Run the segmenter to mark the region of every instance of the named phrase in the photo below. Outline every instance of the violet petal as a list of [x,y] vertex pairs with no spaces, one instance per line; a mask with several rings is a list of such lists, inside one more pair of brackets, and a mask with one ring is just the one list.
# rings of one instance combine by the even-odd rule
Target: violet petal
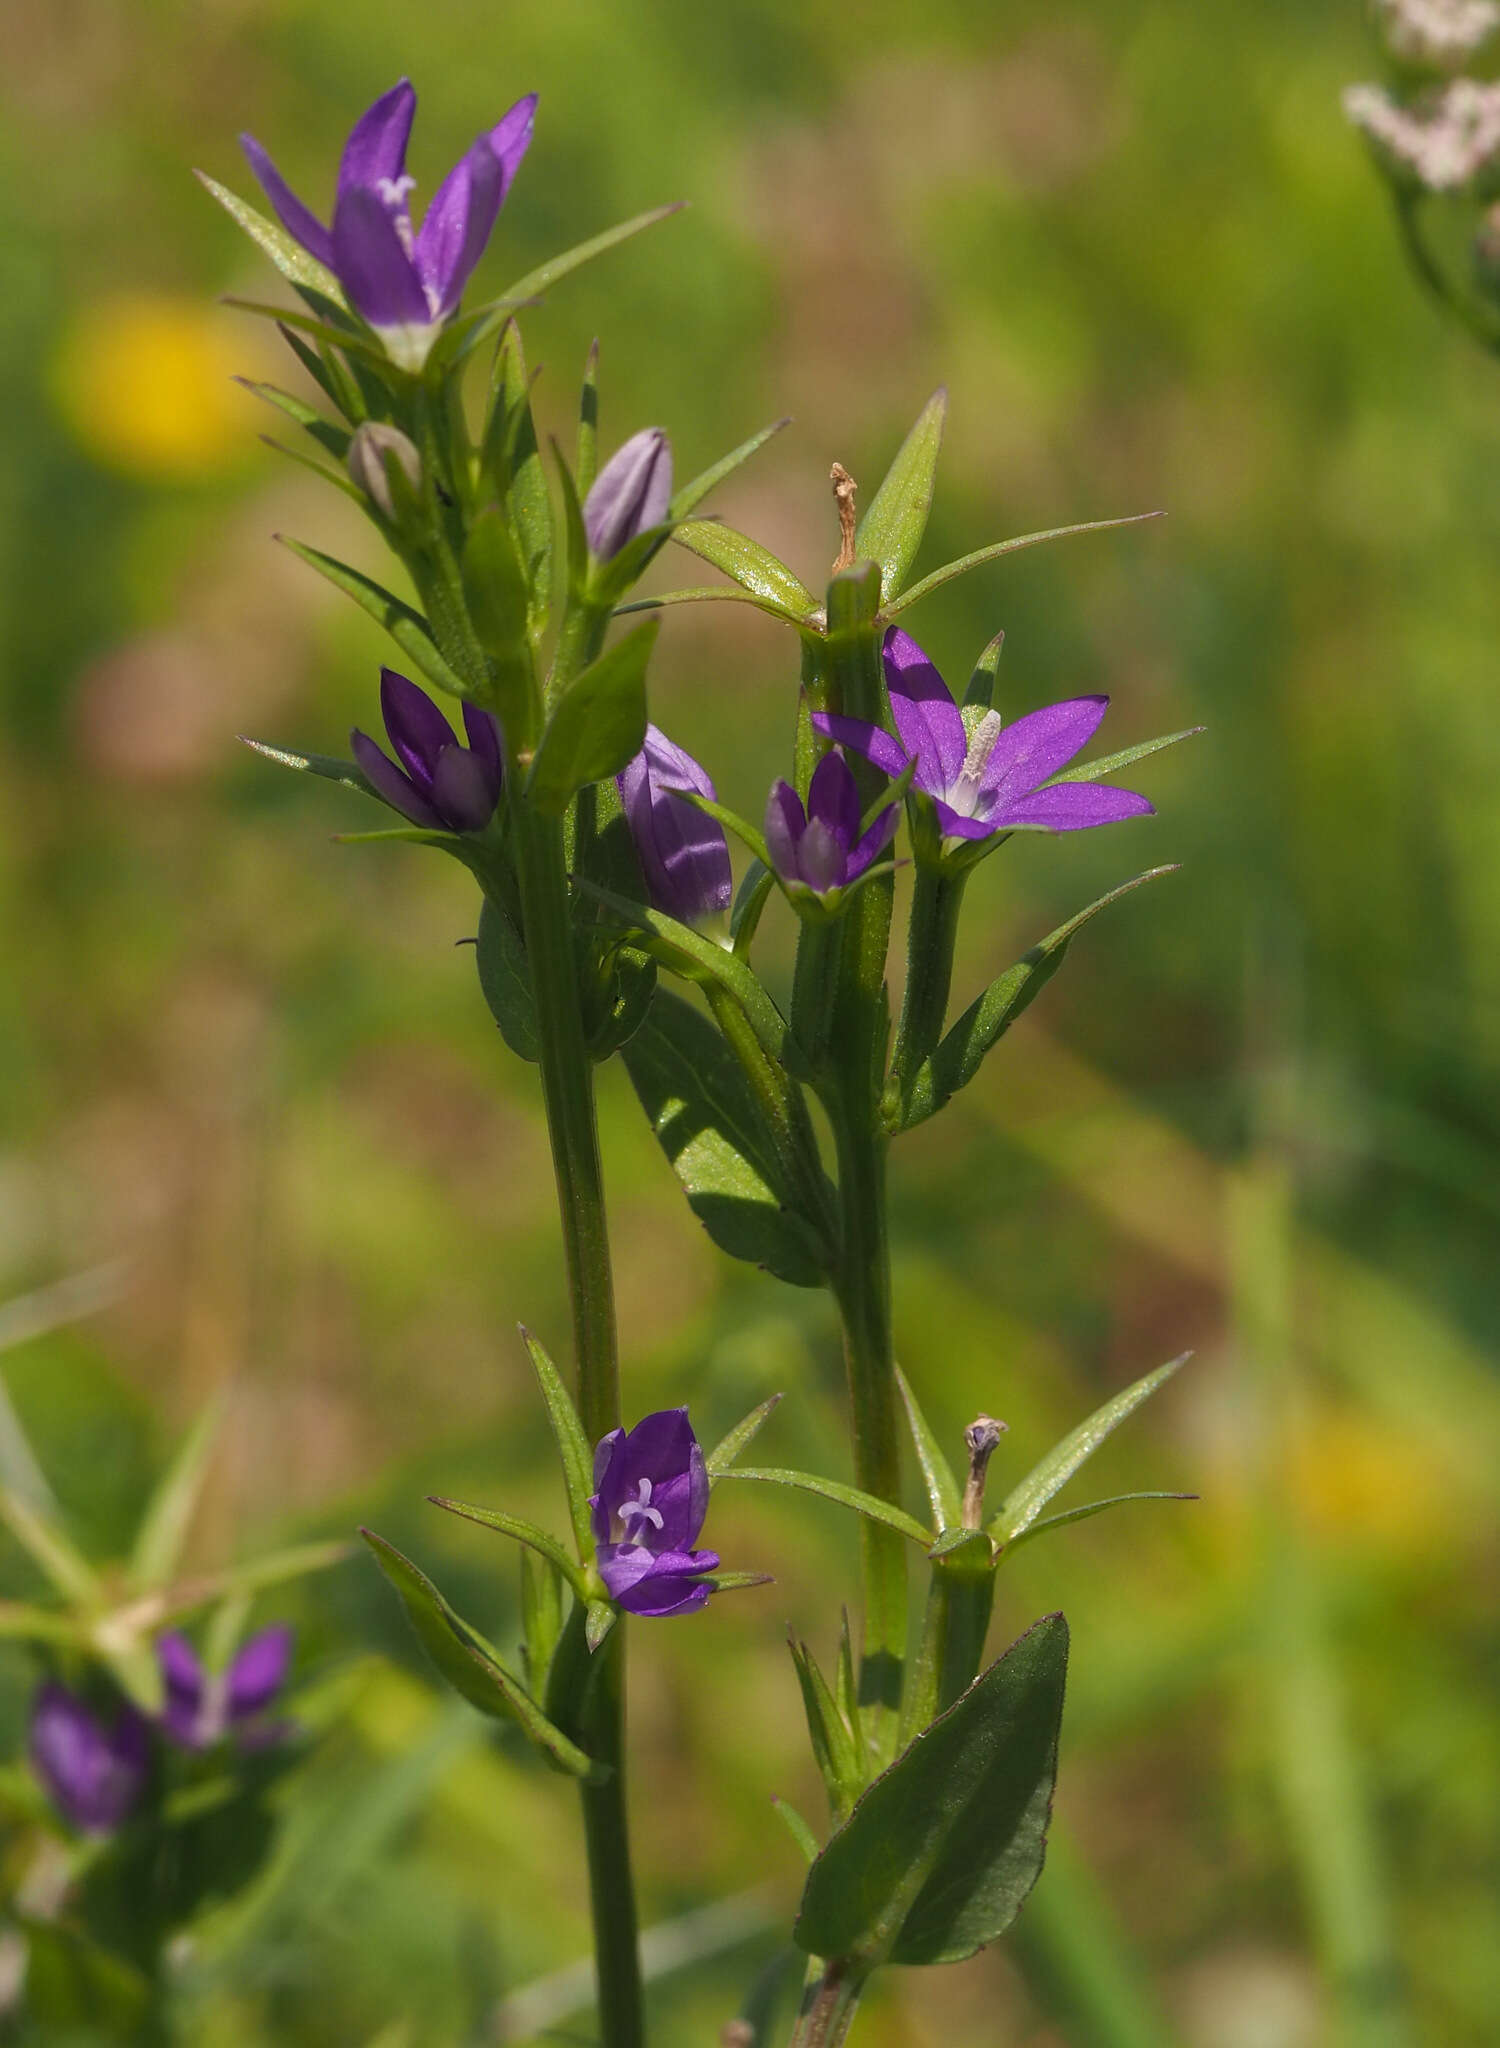
[[433,324],[433,315],[415,269],[401,241],[391,212],[371,190],[356,185],[341,195],[334,217],[332,238],[334,266],[349,302],[374,329],[422,328]]
[[1011,825],[1035,825],[1058,831],[1078,830],[1121,821],[1135,816],[1154,815],[1154,806],[1141,794],[1104,784],[1081,781],[1054,784],[1022,795],[989,820],[992,830]]
[[432,802],[447,825],[456,832],[480,832],[489,822],[495,810],[495,800],[484,763],[455,742],[451,742],[438,754],[431,793]]
[[248,1639],[231,1663],[226,1679],[226,1712],[230,1724],[263,1712],[270,1704],[285,1683],[293,1647],[294,1633],[290,1625],[282,1624],[267,1628]]
[[360,116],[346,142],[338,173],[337,200],[356,187],[374,188],[383,182],[394,182],[404,177],[405,156],[416,106],[416,93],[409,80],[403,77]]
[[[907,768],[910,757],[896,740],[882,728],[845,715],[814,712],[810,715],[813,727],[825,736],[853,749],[894,780]],[[915,779],[918,787],[927,787],[920,762]]]
[[809,789],[808,810],[809,819],[819,819],[842,849],[847,851],[858,835],[861,812],[858,791],[853,774],[841,753],[833,751],[823,757],[814,772]]
[[538,95],[533,91],[519,99],[489,132],[487,140],[501,170],[501,199],[502,203],[526,154],[533,136]]
[[242,134],[239,139],[243,151],[283,227],[317,260],[330,269],[335,266],[331,233],[290,188],[263,147],[250,134]]
[[476,141],[446,177],[428,207],[413,248],[413,262],[435,316],[444,318],[457,307],[469,278],[483,253],[499,211],[503,190],[501,168],[485,136]]
[[382,667],[380,695],[383,722],[395,753],[420,792],[429,793],[441,752],[456,745],[456,735],[443,713],[424,691],[399,672]]
[[980,777],[981,788],[991,800],[985,807],[992,813],[1009,808],[1012,799],[1036,788],[1067,765],[1094,734],[1108,707],[1108,696],[1086,696],[1053,704],[1022,716],[998,734]]
[[892,804],[879,813],[869,829],[854,847],[848,859],[847,880],[851,882],[864,872],[886,849],[894,837],[899,820],[899,807]]
[[436,810],[371,738],[357,728],[350,735],[351,748],[357,764],[373,788],[393,808],[413,823],[428,829],[443,829],[443,821]]
[[934,777],[932,786],[947,788],[962,771],[968,746],[961,713],[940,675],[918,644],[900,628],[892,625],[884,639],[882,653],[893,718],[902,743],[909,755],[916,755],[921,763],[917,779],[920,786],[929,787],[928,776]]

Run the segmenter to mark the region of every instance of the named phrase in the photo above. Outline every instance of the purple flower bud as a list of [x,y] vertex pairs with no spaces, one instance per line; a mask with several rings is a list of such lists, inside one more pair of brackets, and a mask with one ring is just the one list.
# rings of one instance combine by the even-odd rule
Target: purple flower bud
[[386,464],[386,454],[393,454],[414,493],[420,490],[422,478],[421,458],[416,446],[404,432],[389,424],[366,420],[354,432],[346,459],[348,473],[357,486],[365,492],[389,521],[395,518],[395,509]]
[[685,1407],[648,1414],[628,1432],[618,1428],[602,1438],[595,1453],[595,1493],[589,1498],[600,1572],[615,1603],[630,1612],[655,1618],[693,1611],[705,1605],[712,1589],[702,1579],[720,1565],[717,1553],[692,1549],[708,1509],[709,1481],[703,1456]]
[[632,436],[601,470],[584,503],[583,514],[590,552],[599,561],[609,560],[639,534],[666,520],[672,491],[673,466],[670,444],[663,430],[650,427]]
[[182,1747],[197,1750],[211,1747],[230,1734],[249,1746],[263,1745],[282,1731],[265,1717],[285,1682],[294,1639],[291,1627],[279,1624],[257,1634],[245,1643],[224,1673],[209,1674],[186,1637],[176,1632],[159,1637],[156,1648],[166,1690],[162,1720],[167,1733]]
[[493,817],[502,789],[503,759],[498,725],[490,713],[464,701],[463,720],[469,743],[467,749],[457,739],[445,716],[423,690],[399,673],[383,667],[381,689],[382,712],[388,737],[401,765],[394,764],[371,738],[356,728],[351,735],[351,747],[360,768],[381,797],[404,816],[423,828],[461,833],[482,831]]
[[116,1831],[134,1810],[143,1791],[150,1757],[147,1722],[132,1706],[121,1706],[108,1726],[86,1705],[57,1682],[42,1685],[33,1703],[30,1728],[31,1763],[59,1812],[73,1827],[86,1834],[105,1835]]
[[725,833],[715,820],[673,791],[692,790],[716,801],[715,785],[698,763],[651,724],[642,750],[616,778],[651,905],[686,923],[728,911],[732,894],[732,877]]
[[439,186],[419,229],[413,230],[407,199],[415,181],[405,172],[405,156],[417,99],[410,83],[404,78],[360,116],[342,154],[331,230],[292,192],[261,145],[248,135],[240,137],[245,153],[285,229],[317,259],[335,272],[349,304],[380,334],[392,359],[411,371],[420,369],[439,330],[457,308],[465,285],[482,255],[504,199],[531,139],[537,95],[520,99],[489,132],[481,135]]
[[886,805],[864,836],[859,833],[861,810],[855,778],[838,750],[827,753],[813,774],[806,811],[794,788],[779,780],[770,792],[765,817],[765,834],[774,870],[788,893],[824,896],[844,888],[858,878],[889,845],[898,823],[898,806]]

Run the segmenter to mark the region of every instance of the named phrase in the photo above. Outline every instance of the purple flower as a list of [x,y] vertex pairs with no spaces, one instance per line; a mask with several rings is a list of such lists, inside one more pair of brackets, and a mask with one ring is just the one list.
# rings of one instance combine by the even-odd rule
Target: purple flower
[[898,825],[898,805],[886,805],[867,832],[860,836],[861,808],[855,779],[842,754],[836,750],[825,755],[812,776],[806,810],[795,790],[782,779],[773,786],[765,812],[765,836],[776,876],[791,894],[810,892],[820,897],[845,888],[857,879],[888,846]]
[[171,1632],[158,1639],[156,1649],[167,1692],[162,1717],[167,1734],[182,1747],[197,1750],[210,1748],[231,1732],[252,1746],[274,1738],[281,1730],[264,1718],[285,1682],[294,1636],[289,1626],[278,1624],[249,1638],[224,1673],[209,1675],[186,1636]]
[[893,778],[916,759],[913,787],[932,799],[944,837],[978,841],[1017,827],[1038,827],[1058,831],[1084,829],[1154,812],[1146,797],[1101,783],[1072,781],[1042,787],[1085,746],[1103,717],[1109,698],[1095,695],[1064,701],[1025,715],[1004,728],[999,714],[988,710],[970,731],[939,673],[914,640],[894,625],[886,634],[883,651],[886,680],[899,741],[878,727],[844,716],[814,713],[812,722],[821,732],[854,748]]
[[715,786],[701,766],[651,724],[642,749],[616,778],[651,905],[684,922],[728,911],[733,890],[727,840],[718,822],[674,792],[690,789],[716,801]]
[[718,1554],[691,1549],[706,1515],[710,1486],[703,1456],[684,1407],[649,1414],[628,1432],[617,1427],[600,1441],[595,1454],[595,1492],[590,1498],[599,1569],[612,1599],[621,1607],[638,1615],[660,1617],[692,1611],[706,1604],[711,1590],[702,1577],[719,1566]]
[[490,131],[480,136],[438,187],[419,229],[413,230],[407,200],[415,182],[405,171],[405,155],[416,104],[414,87],[404,78],[363,113],[348,138],[340,164],[331,230],[292,192],[261,145],[247,134],[239,139],[283,226],[309,253],[335,273],[349,303],[381,337],[391,357],[408,370],[419,370],[439,329],[455,312],[467,281],[483,253],[503,201],[531,139],[537,95],[521,98]]
[[85,1834],[106,1835],[120,1827],[137,1805],[145,1784],[149,1758],[148,1728],[144,1719],[132,1706],[122,1706],[107,1726],[89,1707],[57,1682],[43,1684],[33,1703],[30,1728],[30,1753],[32,1764],[57,1809],[72,1826]]
[[612,559],[631,539],[666,520],[672,491],[673,464],[669,440],[661,429],[651,428],[639,431],[622,446],[600,472],[585,500],[583,514],[590,552],[600,561]]
[[446,717],[420,688],[393,669],[381,668],[381,708],[388,737],[401,765],[397,767],[371,738],[357,728],[351,734],[351,747],[360,768],[382,799],[418,826],[457,833],[480,831],[491,821],[501,794],[503,761],[498,725],[490,713],[464,701],[463,720],[469,743],[467,749],[458,741]]

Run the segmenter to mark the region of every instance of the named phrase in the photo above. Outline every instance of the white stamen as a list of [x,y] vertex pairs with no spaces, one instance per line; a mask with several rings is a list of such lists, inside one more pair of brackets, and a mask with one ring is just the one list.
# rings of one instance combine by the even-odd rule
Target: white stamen
[[981,780],[1003,723],[1000,713],[991,709],[985,713],[970,737],[962,769],[946,794],[946,801],[953,810],[963,816],[974,817],[980,790]]
[[650,1505],[653,1490],[651,1479],[643,1476],[638,1483],[638,1500],[622,1502],[617,1515],[622,1531],[622,1541],[626,1543],[638,1543],[644,1540],[643,1530],[632,1525],[636,1523],[649,1524],[659,1531],[664,1527],[664,1518],[659,1510]]

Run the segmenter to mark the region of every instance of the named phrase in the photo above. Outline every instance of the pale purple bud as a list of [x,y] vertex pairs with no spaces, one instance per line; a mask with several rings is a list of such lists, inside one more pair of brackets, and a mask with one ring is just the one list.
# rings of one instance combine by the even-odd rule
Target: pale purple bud
[[670,444],[663,430],[648,427],[631,437],[601,470],[584,503],[583,514],[590,552],[598,561],[610,560],[635,536],[666,520],[672,492],[672,458]]
[[394,425],[367,420],[361,423],[353,435],[346,460],[349,476],[370,498],[387,520],[395,520],[396,514],[387,466],[387,456],[394,456],[414,494],[421,490],[422,468],[419,451],[407,435]]

